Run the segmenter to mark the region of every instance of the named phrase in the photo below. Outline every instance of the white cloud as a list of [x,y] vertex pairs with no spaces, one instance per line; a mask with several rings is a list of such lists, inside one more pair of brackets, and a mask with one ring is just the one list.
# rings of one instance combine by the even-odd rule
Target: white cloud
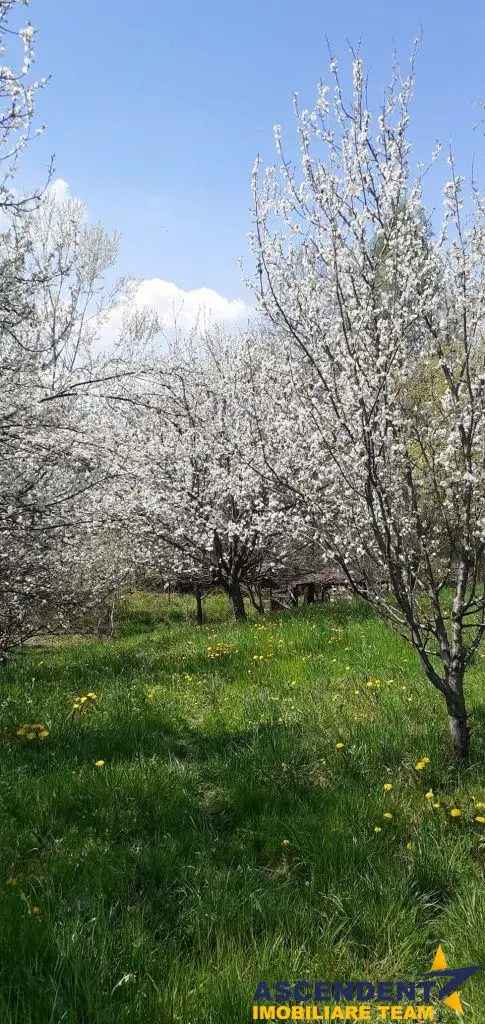
[[69,184],[63,178],[56,178],[48,187],[47,192],[53,197],[55,201],[61,204],[71,198],[71,192]]
[[153,278],[135,282],[129,282],[127,288],[127,297],[113,306],[104,317],[99,331],[97,348],[106,349],[123,336],[123,325],[136,311],[149,310],[156,314],[162,333],[169,338],[176,329],[188,334],[193,329],[208,329],[216,324],[234,328],[241,327],[254,315],[254,309],[241,299],[229,299],[212,289],[206,287],[184,290],[172,282],[159,278]]
[[[47,195],[52,197],[56,203],[61,204],[72,198],[69,184],[63,178],[58,178],[49,184],[46,190]],[[10,214],[4,210],[0,208],[0,233],[8,231],[12,222]],[[14,198],[20,198],[18,191],[13,187],[10,192]]]
[[189,330],[195,326],[206,327],[222,323],[235,326],[245,323],[252,313],[251,307],[241,299],[229,299],[212,289],[205,287],[187,290],[178,287],[175,283],[158,278],[143,280],[136,289],[135,300],[138,305],[150,307],[156,311],[163,329],[172,329],[176,323],[182,329]]
[[[55,201],[60,204],[64,202],[71,197],[70,188],[67,182],[61,178],[57,178],[47,186],[46,193],[51,196]],[[0,208],[0,233],[8,231],[12,223],[10,213]],[[17,189],[11,187],[10,192],[14,199],[21,197]]]
[[[162,330],[166,334],[172,333],[175,327],[184,332],[190,332],[193,328],[206,329],[216,324],[231,327],[243,326],[254,314],[254,309],[246,302],[239,298],[231,299],[208,287],[184,289],[170,281],[157,277],[127,283],[127,297],[113,306],[103,319],[99,332],[98,345],[102,348],[109,347],[119,336],[126,314],[147,308],[156,313]],[[73,198],[69,183],[59,176],[48,187],[48,192],[55,202],[61,204]]]

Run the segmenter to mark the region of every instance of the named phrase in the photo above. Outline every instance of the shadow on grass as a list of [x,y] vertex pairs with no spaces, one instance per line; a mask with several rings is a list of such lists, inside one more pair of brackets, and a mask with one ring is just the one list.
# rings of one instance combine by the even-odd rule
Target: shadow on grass
[[[196,648],[179,653],[191,634],[150,627],[143,637],[48,652],[35,651],[6,673],[19,692],[18,707],[31,707],[45,694],[55,722],[45,746],[5,745],[0,783],[0,816],[5,876],[18,876],[17,894],[4,886],[0,906],[0,969],[5,993],[15,993],[20,1012],[5,1017],[7,1024],[42,1024],[55,1018],[74,1024],[118,1024],[122,1020],[238,1020],[249,999],[248,964],[254,984],[267,971],[292,976],[331,977],[381,975],[386,957],[399,955],[399,972],[416,970],[416,951],[432,939],[429,952],[447,938],[445,917],[453,900],[478,891],[477,866],[470,867],[467,825],[429,816],[422,793],[403,775],[403,791],[411,789],[420,816],[419,827],[397,797],[392,823],[383,822],[383,767],[391,769],[396,789],[403,758],[403,738],[388,719],[381,733],[366,721],[359,723],[358,752],[336,756],[334,735],[326,735],[324,713],[318,722],[305,715],[295,725],[267,719],[239,730],[216,711],[197,727],[172,697],[182,672],[225,673],[222,686],[242,678],[245,662],[232,655],[215,662],[206,657],[207,635],[197,634]],[[290,629],[307,619],[328,628],[370,618],[368,608],[341,603],[285,614]],[[409,746],[432,753],[439,783],[446,759],[436,755],[442,740],[431,718],[418,721]],[[73,693],[100,689],[99,711],[76,723],[63,717]],[[144,689],[158,681],[166,690],[155,706],[144,699]],[[18,891],[43,908],[39,921],[30,916]],[[177,1017],[165,997],[171,988],[178,993]],[[245,627],[227,631],[223,639],[237,643]],[[220,991],[210,989],[229,964],[229,974]],[[227,995],[242,977],[239,1005]],[[467,923],[468,932],[480,933],[478,915]],[[320,641],[307,631],[306,651]],[[454,768],[445,778],[451,787],[457,778]],[[119,979],[132,976],[137,982],[119,985]]]
[[[375,944],[379,919],[394,887],[398,907],[424,923],[441,913],[460,884],[460,864],[451,862],[424,829],[425,853],[404,880],[408,824],[396,820],[385,835],[374,836],[374,822],[383,820],[381,787],[370,787],[365,773],[332,772],[333,765],[314,774],[325,735],[303,736],[300,728],[269,723],[250,730],[209,733],[183,727],[158,727],[149,719],[144,729],[101,725],[74,745],[66,738],[16,761],[23,782],[14,792],[6,776],[0,788],[5,840],[16,850],[13,871],[25,877],[48,875],[59,895],[92,890],[118,907],[110,926],[126,914],[125,904],[140,908],[157,941],[172,941],[174,929],[182,956],[217,943],[212,920],[236,939],[270,935],[273,928],[287,928],[295,941],[303,941],[308,927],[318,928],[326,893],[339,894],[340,916],[349,931],[348,941],[362,947]],[[102,771],[93,766],[99,755],[107,761]]]

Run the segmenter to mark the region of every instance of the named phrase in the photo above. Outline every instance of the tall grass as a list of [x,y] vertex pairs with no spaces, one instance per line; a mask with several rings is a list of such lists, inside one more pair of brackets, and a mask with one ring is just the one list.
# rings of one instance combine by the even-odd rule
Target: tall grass
[[[68,642],[31,648],[1,672],[2,724],[0,914],[0,1024],[197,1024],[245,1022],[259,980],[417,977],[428,968],[440,942],[451,965],[485,962],[485,826],[474,819],[485,816],[483,661],[478,657],[468,682],[474,724],[472,761],[466,768],[451,764],[443,706],[424,679],[412,651],[361,605],[343,602],[237,625],[230,620],[222,597],[208,600],[208,625],[195,627],[190,602],[137,595],[126,606],[115,638],[105,642]],[[484,1024],[485,976],[478,975],[462,992],[467,1023]],[[19,725],[46,725],[45,739],[16,736]],[[450,1010],[438,1009],[436,1020],[456,1020]],[[76,710],[73,703],[87,693],[95,693]],[[430,759],[424,770],[414,767],[424,755]]]

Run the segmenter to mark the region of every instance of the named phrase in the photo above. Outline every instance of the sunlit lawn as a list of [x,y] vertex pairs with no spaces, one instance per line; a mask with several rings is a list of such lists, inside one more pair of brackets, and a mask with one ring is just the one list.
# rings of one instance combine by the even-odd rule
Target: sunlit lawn
[[[485,961],[485,825],[475,820],[485,816],[485,662],[478,658],[468,681],[474,728],[472,764],[460,769],[450,763],[444,711],[407,646],[361,606],[344,602],[237,625],[231,622],[222,596],[207,601],[208,624],[199,630],[191,619],[191,601],[137,596],[125,610],[114,640],[36,646],[1,672],[2,768],[0,779],[0,1024],[167,1024],[232,1024],[248,1020],[253,993],[260,979],[418,978],[428,967],[439,942],[452,966]],[[462,995],[467,1023],[482,1024],[485,1018],[485,975],[467,983]],[[457,1020],[449,1010],[438,1010],[436,1020]],[[430,760],[420,771],[415,766],[423,756]]]

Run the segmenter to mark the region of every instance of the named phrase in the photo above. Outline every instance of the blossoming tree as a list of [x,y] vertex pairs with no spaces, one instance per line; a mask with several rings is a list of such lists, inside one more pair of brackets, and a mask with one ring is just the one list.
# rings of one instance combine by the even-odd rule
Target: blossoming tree
[[[29,0],[0,0],[0,52],[2,59],[0,70],[0,211],[13,213],[31,208],[36,196],[22,197],[13,189],[12,180],[16,170],[19,156],[33,135],[43,132],[43,126],[34,127],[34,118],[36,94],[47,83],[45,78],[36,79],[32,77],[32,69],[35,59],[35,30],[29,21],[18,29],[12,27],[12,22],[20,13],[21,9],[29,7]],[[4,55],[9,54],[9,63],[4,63]]]
[[404,79],[397,70],[376,116],[366,107],[367,85],[362,59],[354,54],[350,95],[347,99],[335,59],[330,65],[332,87],[321,85],[314,110],[296,109],[300,155],[299,170],[285,154],[279,129],[275,129],[279,163],[263,175],[257,164],[254,176],[254,248],[258,264],[256,288],[262,309],[275,326],[280,341],[265,363],[273,387],[280,379],[278,445],[265,438],[266,459],[274,479],[293,491],[301,513],[324,548],[341,567],[355,592],[373,604],[415,647],[427,677],[446,702],[454,751],[462,759],[469,754],[469,727],[463,681],[484,633],[485,453],[485,376],[484,351],[485,273],[485,203],[474,184],[465,204],[465,183],[449,155],[442,224],[434,236],[425,227],[424,167],[413,169],[410,139],[410,106],[414,83],[414,67]]
[[15,216],[0,239],[0,260],[3,253],[3,329],[0,335],[0,375],[3,399],[0,419],[0,655],[40,631],[70,627],[92,613],[129,577],[131,562],[110,531],[103,500],[112,478],[113,429],[107,418],[106,387],[125,375],[134,373],[132,361],[122,358],[122,352],[156,328],[152,317],[127,317],[122,325],[123,348],[115,346],[114,353],[102,351],[103,318],[111,308],[113,292],[105,286],[105,276],[116,258],[117,241],[98,226],[89,224],[82,204],[73,199],[61,200],[49,189],[30,212]]
[[244,348],[236,342],[215,334],[202,340],[174,343],[170,354],[155,365],[142,386],[130,397],[131,418],[122,412],[129,427],[122,450],[130,455],[124,462],[124,486],[115,499],[118,518],[124,519],[133,546],[138,549],[138,564],[180,581],[201,577],[225,589],[231,601],[236,619],[245,619],[244,595],[254,578],[270,568],[284,554],[285,538],[282,515],[274,508],[274,497],[264,482],[257,458],[247,404],[250,388],[250,374],[244,358]]

